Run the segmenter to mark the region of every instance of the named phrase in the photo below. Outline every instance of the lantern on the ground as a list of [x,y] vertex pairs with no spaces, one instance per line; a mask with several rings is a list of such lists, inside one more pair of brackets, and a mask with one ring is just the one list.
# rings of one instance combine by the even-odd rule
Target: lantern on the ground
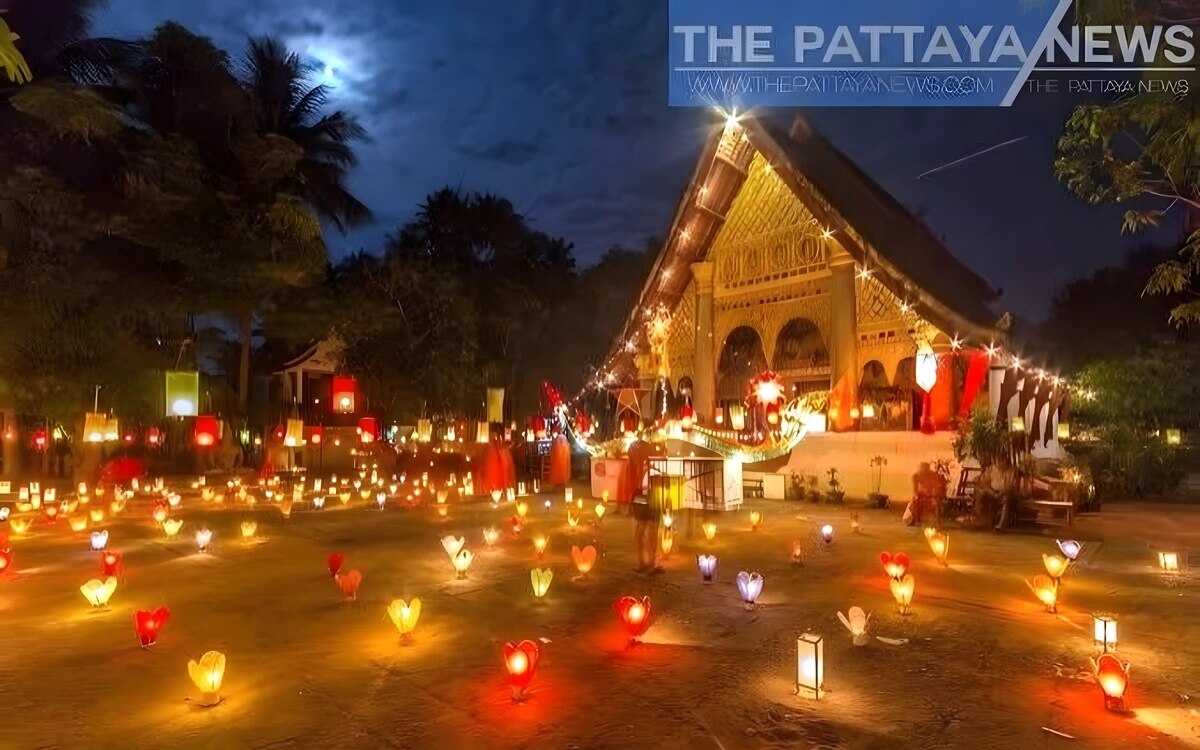
[[1122,661],[1113,654],[1105,653],[1091,660],[1095,676],[1104,696],[1105,709],[1122,712],[1127,709],[1125,697],[1128,685],[1130,664]]
[[421,600],[415,597],[409,602],[399,599],[393,600],[388,607],[388,615],[399,632],[402,640],[410,641],[421,612]]
[[889,578],[896,580],[902,580],[907,572],[909,565],[909,557],[904,553],[898,553],[893,555],[885,551],[880,554],[880,560]]
[[336,552],[330,554],[327,559],[327,568],[331,576],[336,578],[340,572],[345,562],[345,555],[342,553]]
[[543,598],[547,592],[553,579],[553,570],[549,568],[536,568],[530,570],[530,575],[532,591],[535,598]]
[[823,640],[819,634],[805,633],[797,638],[797,677],[796,684],[798,693],[802,691],[812,694],[814,698],[819,700],[823,689],[824,677]]
[[517,516],[522,519],[525,519],[528,513],[529,507],[528,503],[523,501],[519,501],[514,505]]
[[119,551],[106,550],[100,554],[100,559],[101,575],[105,577],[116,576],[120,571],[122,555]]
[[212,531],[208,529],[199,529],[195,535],[195,539],[199,552],[203,553],[208,551],[212,536]]
[[1048,555],[1044,553],[1042,556],[1045,568],[1049,576],[1056,581],[1060,580],[1066,572],[1070,564],[1070,559],[1056,555]]
[[495,544],[499,537],[499,530],[493,527],[483,529],[483,538],[487,547],[492,548]]
[[356,400],[356,382],[354,378],[345,376],[333,376],[331,388],[334,412],[347,414],[355,412]]
[[199,661],[189,659],[188,668],[189,677],[201,692],[200,706],[212,706],[220,702],[219,691],[221,687],[226,666],[226,655],[217,651],[210,651],[203,654]]
[[849,609],[849,616],[839,611],[838,616],[843,625],[851,632],[853,645],[860,646],[865,645],[869,640],[869,636],[865,635],[870,615],[866,613],[862,608],[854,606]]
[[938,562],[944,566],[947,566],[948,546],[948,534],[943,533],[933,528],[925,528],[924,533],[930,548]]
[[1106,652],[1116,649],[1118,640],[1117,633],[1117,616],[1110,614],[1093,614],[1094,645]]
[[761,523],[764,515],[758,511],[751,511],[749,515],[752,530],[757,531],[759,526]]
[[199,372],[190,371],[169,371],[165,373],[166,413],[168,417],[191,417],[198,415],[199,393]]
[[170,616],[170,610],[166,607],[159,607],[153,610],[136,610],[133,616],[135,630],[140,646],[144,649],[156,644],[158,635],[167,622]]
[[581,575],[586,576],[593,568],[596,561],[597,553],[595,546],[589,545],[582,548],[572,545],[572,559],[577,569]]
[[902,579],[892,579],[889,584],[891,592],[896,602],[899,613],[903,615],[909,614],[911,604],[915,591],[915,578],[910,574],[906,574]]
[[77,532],[83,532],[88,528],[89,518],[85,515],[68,517],[68,523],[72,531]]
[[102,581],[98,579],[91,579],[80,587],[80,591],[87,601],[95,608],[105,607],[119,584],[116,578],[111,576]]
[[1179,555],[1175,552],[1167,552],[1161,551],[1157,553],[1160,569],[1165,572],[1178,572],[1180,568],[1179,565]]
[[1038,574],[1026,582],[1028,586],[1049,613],[1056,613],[1056,605],[1058,584],[1055,580],[1044,574]]
[[196,417],[195,424],[195,442],[197,446],[205,448],[214,446],[218,443],[219,433],[219,424],[217,418],[212,415],[202,415]]
[[24,536],[28,531],[31,524],[30,520],[25,518],[14,518],[9,522],[11,531],[17,536]]
[[1082,546],[1080,542],[1073,540],[1056,540],[1056,544],[1062,553],[1068,560],[1075,561],[1081,552]]
[[256,522],[251,520],[241,522],[240,529],[243,540],[248,541],[252,540],[256,535],[258,526]]
[[447,535],[440,540],[442,545],[448,556],[452,559],[465,547],[465,537],[455,537],[452,535]]
[[107,530],[94,531],[90,536],[90,546],[93,551],[103,551],[107,545],[109,535]]
[[579,521],[579,517],[573,513],[569,509],[567,512],[567,521],[569,528],[574,529],[578,526]]
[[714,555],[697,555],[697,562],[701,577],[702,583],[711,583],[715,580],[718,569],[718,558]]
[[431,420],[424,418],[418,419],[417,432],[417,440],[423,443],[429,443],[432,438],[432,425]]
[[12,549],[4,548],[0,550],[0,576],[4,576],[10,571],[12,564]]
[[539,657],[539,650],[536,643],[528,639],[518,644],[510,642],[503,644],[503,654],[509,683],[511,687],[513,700],[518,701],[523,700],[527,689],[533,679]]
[[674,540],[674,535],[669,528],[664,528],[660,536],[660,545],[664,557],[668,557],[673,550]]
[[458,552],[452,559],[452,564],[459,579],[465,579],[467,576],[467,572],[474,558],[474,554],[468,550],[464,549]]
[[594,511],[598,521],[602,521],[603,518],[606,512],[606,506],[602,503],[597,503],[595,506]]
[[363,576],[359,570],[352,570],[344,574],[336,576],[336,581],[345,599],[353,601],[357,596],[357,591],[361,583]]
[[175,538],[178,534],[182,527],[183,523],[182,519],[174,518],[167,518],[160,522],[166,538]]
[[543,535],[539,535],[532,539],[536,554],[539,560],[543,559],[544,553],[548,546],[548,538]]
[[834,527],[829,524],[824,524],[820,530],[821,540],[827,545],[833,543],[834,533]]
[[614,609],[620,621],[630,636],[631,641],[635,641],[643,635],[650,626],[652,613],[649,597],[638,598],[631,596],[623,596],[614,603]]
[[715,537],[717,530],[717,525],[713,522],[706,522],[702,524],[702,530],[707,541],[712,541]]
[[762,591],[764,580],[761,574],[757,572],[749,573],[745,571],[740,571],[736,577],[736,583],[740,594],[747,610],[753,609]]

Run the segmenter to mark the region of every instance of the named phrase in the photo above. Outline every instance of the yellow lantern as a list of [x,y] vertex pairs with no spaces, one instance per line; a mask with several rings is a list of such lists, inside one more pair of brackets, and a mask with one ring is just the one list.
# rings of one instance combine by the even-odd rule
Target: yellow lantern
[[15,536],[24,536],[29,530],[31,523],[29,519],[14,518],[9,521],[10,528]]
[[915,592],[915,580],[912,574],[906,574],[901,580],[893,579],[890,580],[890,589],[896,602],[900,614],[905,615],[909,614],[911,602]]
[[490,425],[486,422],[480,422],[477,424],[476,435],[476,443],[481,444],[487,444],[490,440]]
[[189,660],[188,667],[188,675],[202,694],[198,705],[205,706],[212,706],[220,702],[219,691],[221,687],[226,666],[226,655],[217,651],[208,651],[198,660]]
[[1056,427],[1056,435],[1059,440],[1066,440],[1070,438],[1070,424],[1067,422],[1059,422]]
[[701,526],[706,540],[711,541],[714,539],[717,531],[717,525],[712,522],[706,522]]
[[674,535],[669,529],[664,529],[660,537],[661,541],[660,541],[662,552],[665,557],[669,556],[673,549]]
[[1165,430],[1165,439],[1167,445],[1176,446],[1180,446],[1182,442],[1182,434],[1180,429],[1173,428]]
[[483,536],[485,543],[489,548],[494,546],[499,537],[500,531],[493,527],[483,529]]
[[89,518],[93,524],[98,524],[104,521],[105,515],[104,510],[100,508],[94,508],[89,511]]
[[548,545],[548,537],[542,535],[538,535],[533,540],[536,553],[539,559],[543,557]]
[[80,587],[80,591],[88,602],[95,608],[105,607],[118,586],[117,578],[109,576],[103,581],[96,579],[91,579]]
[[284,444],[287,447],[296,447],[304,444],[303,434],[304,430],[304,423],[302,419],[286,419],[285,429]]
[[1158,552],[1158,559],[1161,570],[1168,572],[1178,572],[1180,568],[1179,565],[1179,558],[1177,552]]
[[107,419],[106,415],[99,413],[86,413],[85,418],[83,437],[83,441],[87,443],[104,443],[107,425]]
[[595,514],[598,520],[602,520],[606,512],[606,506],[602,503],[596,503],[594,510]]
[[536,598],[540,598],[544,597],[548,590],[554,575],[552,569],[548,568],[536,568],[530,570],[530,577],[533,594]]
[[745,427],[745,415],[744,408],[740,405],[735,404],[729,407],[730,427],[736,431],[742,431]]
[[529,507],[527,503],[523,501],[516,502],[515,509],[517,514],[521,519],[525,519],[528,513]]
[[505,396],[505,388],[500,388],[488,387],[486,394],[487,416],[488,422],[499,424],[504,421],[503,416],[503,408]]
[[1067,570],[1070,564],[1070,559],[1056,555],[1048,555],[1044,553],[1042,556],[1045,568],[1050,577],[1056,580],[1061,579]]
[[474,558],[474,554],[468,550],[464,549],[458,552],[452,559],[452,564],[459,579],[465,579],[468,570]]
[[947,565],[948,547],[948,534],[941,533],[932,528],[925,528],[924,533],[932,552],[939,563],[945,566]]
[[1057,591],[1058,585],[1056,580],[1044,574],[1038,574],[1026,582],[1028,586],[1049,613],[1056,613],[1056,607]]
[[421,600],[415,597],[409,602],[399,599],[393,600],[389,605],[387,611],[389,616],[403,640],[410,640],[421,613]]
[[1021,415],[1011,416],[1009,423],[1009,428],[1011,432],[1017,433],[1021,433],[1025,432],[1026,428],[1024,417]]
[[79,532],[85,531],[88,527],[88,517],[84,515],[72,516],[68,519],[68,522],[72,531]]
[[162,521],[162,528],[167,538],[173,538],[177,536],[183,525],[183,520],[168,518]]
[[762,521],[763,516],[761,512],[757,511],[750,511],[750,521],[752,530],[757,530]]
[[465,545],[465,537],[455,537],[452,535],[447,535],[440,540],[445,551],[452,560],[462,551]]
[[578,526],[579,522],[579,517],[568,510],[567,513],[567,520],[569,528],[574,529]]
[[169,371],[165,377],[165,384],[167,416],[174,417],[193,417],[198,414],[199,388],[199,372]]
[[593,569],[597,556],[596,547],[589,545],[582,548],[576,546],[572,546],[572,558],[575,565],[580,574],[586,576]]
[[243,540],[250,540],[255,537],[257,530],[257,522],[250,520],[241,522],[240,527],[241,533]]

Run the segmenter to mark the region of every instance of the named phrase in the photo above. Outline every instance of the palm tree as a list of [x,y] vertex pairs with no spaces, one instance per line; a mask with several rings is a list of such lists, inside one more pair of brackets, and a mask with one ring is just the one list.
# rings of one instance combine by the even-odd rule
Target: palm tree
[[259,133],[284,136],[302,148],[303,158],[298,169],[297,193],[323,218],[333,223],[340,231],[370,221],[370,210],[347,190],[344,183],[348,173],[358,162],[350,144],[366,137],[365,131],[354,116],[342,110],[324,113],[329,100],[327,86],[311,83],[310,69],[303,64],[297,54],[289,51],[274,37],[249,38],[242,65],[242,84],[251,100]]

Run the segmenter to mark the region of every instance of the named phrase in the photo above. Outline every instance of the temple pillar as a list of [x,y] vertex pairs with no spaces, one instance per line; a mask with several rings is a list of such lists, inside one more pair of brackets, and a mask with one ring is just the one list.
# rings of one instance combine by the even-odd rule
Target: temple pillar
[[855,285],[855,265],[851,256],[844,254],[838,257],[830,257],[829,266],[832,274],[830,288],[831,317],[828,347],[830,358],[830,385],[832,393],[830,402],[829,429],[840,432],[851,429],[855,426],[849,410],[858,407],[859,369],[857,359],[857,331]]
[[712,425],[715,403],[716,376],[713,328],[714,267],[712,262],[698,262],[690,265],[695,284],[695,331],[693,357],[693,407],[700,418],[708,424]]

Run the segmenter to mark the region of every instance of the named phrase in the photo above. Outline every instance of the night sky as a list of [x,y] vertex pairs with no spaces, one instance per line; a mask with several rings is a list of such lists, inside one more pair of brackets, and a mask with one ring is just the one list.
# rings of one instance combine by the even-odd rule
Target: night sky
[[[336,87],[334,104],[357,113],[373,139],[358,148],[361,161],[350,188],[375,211],[376,225],[328,238],[332,254],[380,247],[383,237],[406,221],[426,194],[446,184],[504,195],[538,228],[573,241],[582,264],[589,264],[611,245],[641,246],[647,236],[662,235],[696,159],[707,127],[718,120],[710,110],[667,108],[667,8],[665,0],[570,2],[541,0],[115,0],[94,26],[97,36],[143,36],[164,20],[175,20],[238,55],[248,34],[275,33],[320,70],[318,77]],[[1027,95],[1011,110],[816,109],[805,112],[823,132],[906,205],[921,214],[954,253],[1006,293],[997,307],[1028,317],[1041,317],[1058,285],[1094,268],[1115,262],[1141,240],[1119,236],[1121,207],[1087,207],[1058,184],[1052,173],[1055,141],[1071,102],[1065,95]],[[916,175],[985,147],[1022,135],[1028,139],[918,182]]]

